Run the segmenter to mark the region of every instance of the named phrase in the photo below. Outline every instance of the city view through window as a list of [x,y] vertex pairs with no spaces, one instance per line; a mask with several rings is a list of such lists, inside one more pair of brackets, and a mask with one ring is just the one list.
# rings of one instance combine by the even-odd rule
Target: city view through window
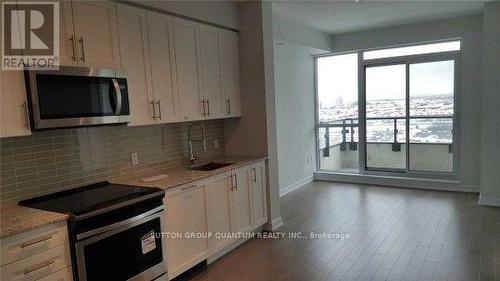
[[[381,144],[396,144],[400,146],[392,146],[387,156],[397,151],[400,163],[393,168],[404,169],[406,165],[406,137],[408,129],[410,149],[410,166],[417,167],[416,153],[433,154],[430,144],[441,145],[439,149],[448,151],[446,158],[447,166],[433,169],[440,171],[451,171],[453,133],[455,60],[443,60],[409,64],[402,64],[365,67],[366,127],[367,156],[368,160],[377,158],[375,153],[382,149]],[[317,69],[318,118],[319,122],[318,137],[319,147],[326,161],[332,162],[332,157],[345,158],[345,152],[335,156],[337,145],[341,152],[358,150],[356,145],[350,143],[359,143],[358,119],[359,115],[358,90],[358,53],[318,58]],[[353,155],[346,164],[344,160],[329,166],[335,166],[332,170],[346,168],[357,170],[358,155]],[[409,97],[406,92],[407,82],[409,86]],[[420,148],[427,144],[425,151]],[[405,128],[409,120],[409,129]],[[405,71],[409,71],[408,79]],[[430,167],[421,167],[425,170]],[[376,148],[373,144],[379,144]],[[324,166],[328,164],[320,162]]]

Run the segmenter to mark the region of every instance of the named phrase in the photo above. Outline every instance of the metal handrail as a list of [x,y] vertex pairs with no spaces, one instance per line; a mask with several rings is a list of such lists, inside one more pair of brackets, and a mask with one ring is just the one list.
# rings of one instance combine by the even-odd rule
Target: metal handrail
[[[325,137],[325,149],[333,146],[340,145],[340,150],[343,151],[347,150],[346,144],[347,142],[346,134],[349,133],[351,134],[350,143],[350,150],[357,150],[357,142],[354,141],[354,128],[359,127],[359,118],[345,118],[326,122],[322,122],[317,125],[318,128],[326,128]],[[407,117],[367,117],[366,120],[393,120],[394,128],[393,134],[394,134],[394,142],[366,142],[369,143],[382,143],[393,144],[393,151],[400,151],[400,144],[397,138],[398,130],[397,126],[398,120],[406,120]],[[330,145],[330,128],[342,128],[341,132],[342,136],[342,142]],[[412,116],[407,118],[410,120],[413,119],[453,119],[453,115],[432,115],[430,116]],[[446,144],[450,145],[450,152],[452,143],[434,143],[437,144]],[[350,127],[350,130],[346,129]],[[431,143],[425,143],[428,144],[433,144]]]

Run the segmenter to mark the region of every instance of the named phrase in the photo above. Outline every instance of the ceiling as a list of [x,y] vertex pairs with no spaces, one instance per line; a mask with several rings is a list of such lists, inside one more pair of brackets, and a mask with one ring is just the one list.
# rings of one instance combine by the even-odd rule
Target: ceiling
[[404,24],[472,14],[477,14],[481,13],[484,1],[481,0],[471,1],[379,1],[359,0],[358,2],[352,1],[334,1],[277,1],[273,2],[273,12],[278,16],[303,25],[331,34],[336,34]]

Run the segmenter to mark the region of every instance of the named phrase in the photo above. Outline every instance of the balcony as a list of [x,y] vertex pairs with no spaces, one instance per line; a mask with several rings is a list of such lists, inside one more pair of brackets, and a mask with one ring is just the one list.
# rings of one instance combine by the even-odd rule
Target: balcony
[[[409,169],[413,171],[442,172],[453,172],[453,166],[453,116],[420,116],[409,118],[410,150],[407,154],[406,133],[406,117],[387,117],[367,118],[367,135],[366,156],[367,168],[386,170],[406,170],[407,156]],[[358,118],[348,118],[320,124],[318,131],[320,170],[351,173],[359,173],[359,146],[357,130],[358,126]]]

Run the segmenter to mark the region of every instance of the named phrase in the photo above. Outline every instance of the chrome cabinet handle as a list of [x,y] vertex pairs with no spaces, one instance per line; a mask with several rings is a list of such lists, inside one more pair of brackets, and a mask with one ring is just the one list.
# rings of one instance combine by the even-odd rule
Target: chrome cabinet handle
[[210,105],[209,101],[211,100],[206,100],[207,108],[207,113],[208,111],[207,115],[210,116]]
[[44,242],[53,238],[53,236],[51,235],[47,236],[40,237],[39,239],[38,239],[31,241],[23,243],[22,243],[20,247],[23,249],[27,247],[31,246]]
[[152,114],[151,118],[154,120],[156,120],[156,108],[154,102],[154,100],[150,102],[150,104],[152,107]]
[[257,183],[257,177],[256,173],[256,169],[254,166],[253,170],[254,174],[254,182]]
[[23,272],[24,275],[27,275],[33,272],[46,267],[52,265],[50,264],[54,264],[56,261],[56,259],[55,259],[48,261],[41,264],[33,268],[29,269],[25,269]]
[[79,41],[81,45],[82,55],[81,60],[82,62],[86,62],[85,52],[84,50],[84,46],[83,37],[80,37]]
[[158,113],[158,119],[162,120],[160,119],[162,119],[161,108],[161,104],[160,102],[162,101],[158,100],[157,99]]
[[71,59],[75,62],[76,62],[76,53],[75,44],[74,35],[71,35],[70,40],[72,48],[72,55]]
[[112,80],[113,86],[115,91],[116,103],[115,115],[120,115],[122,106],[122,95],[119,83],[118,83],[117,79],[114,78],[110,80]]
[[238,190],[238,185],[237,176],[235,172],[234,176],[235,180],[235,189]]
[[203,109],[203,116],[206,116],[205,101],[203,98],[201,101]]
[[228,97],[227,101],[228,99],[228,114],[231,114],[231,101]]
[[183,190],[183,191],[191,189],[196,187],[198,185],[193,185],[186,187],[182,187],[181,190]]

